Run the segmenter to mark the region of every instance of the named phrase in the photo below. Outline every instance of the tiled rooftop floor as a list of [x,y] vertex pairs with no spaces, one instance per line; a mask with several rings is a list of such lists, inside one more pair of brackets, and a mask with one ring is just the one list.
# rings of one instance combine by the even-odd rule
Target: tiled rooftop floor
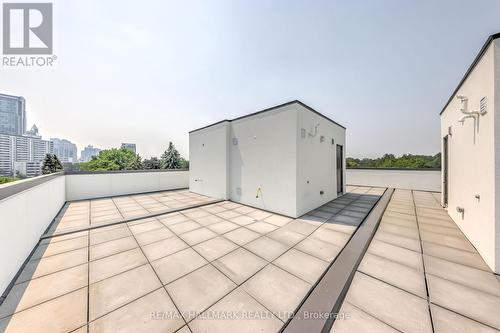
[[117,221],[127,218],[132,218],[149,214],[163,212],[170,209],[181,208],[204,203],[213,199],[202,195],[190,192],[187,190],[177,190],[175,191],[166,191],[150,193],[120,196],[76,201],[67,203],[56,218],[49,232],[54,233],[65,231],[69,229],[85,227],[92,225]]
[[500,283],[496,276],[491,272],[477,252],[439,204],[439,197],[437,193],[401,190],[396,190],[384,214],[377,232],[356,273],[340,312],[345,314],[344,319],[338,319],[332,329],[332,333],[357,332],[497,332],[500,327]]
[[[281,328],[290,312],[294,311],[306,294],[343,247],[357,227],[383,192],[380,188],[349,187],[349,193],[298,219],[292,219],[228,201],[169,214],[43,240],[28,263],[0,309],[0,331],[15,332],[184,332],[276,332]],[[85,221],[97,210],[88,207],[104,206],[103,211],[133,212],[137,209],[125,209],[122,203],[150,211],[154,208],[144,204],[153,200],[144,195],[145,201],[137,205],[138,199],[113,198],[87,202],[74,211],[77,216],[80,209]],[[184,193],[186,203],[195,199],[188,193]]]

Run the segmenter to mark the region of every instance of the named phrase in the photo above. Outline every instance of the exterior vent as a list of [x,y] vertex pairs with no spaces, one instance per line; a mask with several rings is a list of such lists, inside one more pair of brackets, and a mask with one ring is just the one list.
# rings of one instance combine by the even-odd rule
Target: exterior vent
[[238,138],[234,138],[232,139],[233,145],[238,145]]
[[482,97],[480,101],[480,114],[483,114],[487,113],[487,97]]
[[306,132],[305,128],[301,128],[301,138],[305,138],[306,136]]

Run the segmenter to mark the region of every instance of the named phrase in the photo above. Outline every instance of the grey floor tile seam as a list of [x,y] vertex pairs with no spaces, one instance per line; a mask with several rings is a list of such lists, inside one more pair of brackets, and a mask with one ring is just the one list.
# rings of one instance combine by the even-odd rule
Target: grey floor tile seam
[[486,323],[481,322],[476,319],[472,318],[461,313],[459,313],[451,309],[445,307],[439,304],[438,304],[431,302],[431,304],[442,309],[449,311],[461,317],[466,318],[474,322],[487,327],[490,328],[495,331],[500,332],[500,330]]
[[[252,295],[243,289],[242,290],[242,291],[256,302],[260,305],[266,310],[270,313],[272,313],[274,317],[280,321],[283,325],[281,326],[282,328],[285,323],[279,316],[269,309],[256,298]],[[238,286],[238,288],[241,288],[243,286]]]
[[[450,246],[443,243],[440,243],[436,241],[432,241],[424,240],[422,238],[421,242],[433,245],[437,245],[445,247],[452,249],[459,250],[465,252],[476,254],[479,254],[476,249],[472,246],[472,249],[473,247],[474,251],[469,250],[454,246]],[[457,237],[453,237],[455,238],[460,240],[461,239]],[[450,236],[448,237],[452,237],[454,236]],[[468,240],[467,241],[468,243]]]
[[[336,222],[332,220],[334,219],[333,218],[337,216],[343,211],[351,204],[357,200],[359,199],[354,200],[348,204],[344,207],[338,212],[324,222],[322,223],[327,223]],[[359,227],[369,214],[375,205],[376,203],[377,202],[373,203],[370,209],[361,220],[357,226],[354,232],[356,232]],[[333,202],[335,200],[334,198]],[[380,195],[379,198],[380,200]]]
[[[147,211],[149,213],[153,213],[150,210],[145,207],[139,202],[137,200],[134,196],[131,196],[131,199],[143,209]],[[167,206],[162,203],[160,203],[161,205],[166,207]],[[159,203],[158,200],[157,202]]]
[[145,195],[152,200],[153,200],[157,203],[163,206],[167,206],[166,205],[158,200],[150,194]]
[[65,296],[72,293],[88,287],[88,286],[89,285],[78,288],[77,288],[65,293],[45,300],[33,305],[31,305],[18,311],[16,311],[7,315],[0,317],[0,320],[2,320],[13,316],[23,312],[37,307],[49,302]]
[[[415,251],[406,247],[401,246],[397,244],[391,243],[387,241],[379,239],[376,239],[375,237],[372,239],[382,243],[397,247],[407,250],[411,251],[418,254],[422,254],[421,252]],[[405,237],[400,235],[392,233],[391,234],[395,236],[403,237]],[[419,242],[418,241],[418,240],[406,237],[405,238]],[[385,233],[391,233],[387,231],[383,230],[381,231]],[[374,253],[369,252],[372,254]],[[389,258],[388,260],[390,260]]]
[[[369,273],[365,272],[361,270],[357,270],[356,272],[367,276],[373,279],[390,286],[408,294],[418,297],[419,299],[426,300],[428,304],[429,303],[430,303],[428,299],[424,298],[423,297],[409,291],[391,283],[382,279],[372,275]],[[425,280],[425,275],[424,278]]]
[[131,271],[135,269],[140,268],[149,264],[146,262],[144,263],[139,265],[125,270],[106,277],[94,282],[88,284],[88,287],[92,286],[101,282],[117,276]]
[[414,192],[413,189],[411,192],[411,196],[416,216],[417,228],[419,237],[419,241],[421,252],[422,265],[424,272],[424,278],[427,300],[427,304],[431,326],[432,332],[435,332],[434,323],[434,322],[430,305],[431,304],[430,299],[429,285],[428,284],[426,272],[425,261],[423,256],[424,254],[422,241],[420,229],[419,224],[419,219],[416,206],[415,205],[415,199]]
[[149,266],[153,271],[159,282],[161,286],[162,287],[157,289],[157,290],[163,288],[167,294],[170,299],[176,310],[184,321],[185,325],[187,323],[182,314],[180,310],[168,291],[162,281],[151,262],[135,237],[130,229],[130,227],[126,224],[133,236],[135,241],[139,247],[139,248],[141,252],[145,258]]
[[[363,309],[352,303],[347,300],[343,301],[354,307],[365,314],[379,322],[380,322],[390,327],[396,331],[403,333],[405,333],[404,332],[396,328],[390,324],[384,321],[368,312]],[[353,333],[355,333],[354,331]]]
[[[88,263],[87,272],[87,295],[86,318],[86,322],[87,324],[86,329],[87,333],[89,333],[89,328],[88,324],[90,319],[90,268],[91,270],[90,259],[91,256],[90,251],[90,243],[91,241],[90,236],[91,238],[90,231],[88,235],[87,250],[87,265]],[[91,224],[91,214],[92,206],[93,205],[89,204],[89,218]]]
[[[484,268],[479,268],[474,266],[466,265],[462,263],[455,261],[450,260],[447,258],[429,254],[430,253],[424,252],[422,254],[430,257],[435,258],[446,261],[456,264],[483,271],[484,272],[490,273],[494,274],[488,268],[482,269]],[[470,251],[462,250],[457,248],[449,247],[445,245],[434,243],[433,244],[433,245],[437,245],[451,249],[468,253],[475,253]],[[480,256],[480,254],[476,252],[476,254]],[[482,261],[482,256],[481,259]]]
[[[454,284],[458,285],[464,288],[473,290],[481,294],[485,294],[499,299],[500,301],[500,296],[481,289],[476,288],[470,285],[465,285],[461,283],[454,280],[451,280],[442,276],[436,275],[438,274],[428,273],[427,271],[426,275],[429,275],[445,281]],[[471,267],[469,266],[464,266],[467,267]],[[442,306],[441,306],[441,307],[445,308]]]
[[187,329],[189,333],[193,333],[193,332],[189,326],[188,324],[187,324],[183,326],[173,332],[173,333],[177,333],[181,331],[181,330],[185,328]]
[[[85,262],[81,263],[67,267],[53,271],[49,273],[45,274],[32,278],[18,282],[14,283],[14,285],[18,285],[23,283],[41,278],[46,276],[64,271],[68,269],[70,269],[86,264],[88,264],[88,262]],[[34,261],[38,261],[42,259],[38,259]],[[75,251],[77,250],[72,250]],[[69,252],[71,252],[70,250]]]
[[77,328],[70,331],[68,332],[71,333],[76,332],[81,329],[84,328],[86,328],[87,333],[88,333],[88,325],[84,325],[82,326],[81,326]]
[[[94,322],[126,306],[127,306],[136,301],[151,294],[160,290],[163,289],[163,286],[157,288],[131,300],[115,308],[114,309],[104,313],[93,319],[91,321],[87,320],[87,328],[89,328],[89,324]],[[143,264],[142,266],[138,266],[140,267],[144,266]]]
[[[42,255],[42,257],[38,258],[31,259],[29,262],[33,262],[38,261],[42,259],[48,258],[63,254],[74,251],[83,249],[88,247],[88,243],[87,245],[63,251],[45,256]],[[47,244],[39,244],[34,248],[39,248],[40,246],[41,245],[45,245]],[[83,235],[82,237],[84,237]]]

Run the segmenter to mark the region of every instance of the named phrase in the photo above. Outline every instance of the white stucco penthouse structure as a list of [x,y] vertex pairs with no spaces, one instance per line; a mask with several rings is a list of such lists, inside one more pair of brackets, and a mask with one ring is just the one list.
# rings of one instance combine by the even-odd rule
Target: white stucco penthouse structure
[[441,112],[441,131],[443,158],[442,183],[442,203],[447,209],[449,214],[482,256],[493,271],[500,274],[500,33],[490,36]]
[[345,191],[345,128],[329,118],[321,114],[299,101],[294,101],[231,120],[225,120],[190,132],[190,191],[217,198],[222,198],[293,217],[297,217],[330,201]]

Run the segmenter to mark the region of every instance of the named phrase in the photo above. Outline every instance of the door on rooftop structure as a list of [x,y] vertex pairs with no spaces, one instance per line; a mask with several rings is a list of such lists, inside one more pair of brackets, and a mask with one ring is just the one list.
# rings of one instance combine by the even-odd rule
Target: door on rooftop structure
[[442,168],[443,172],[443,182],[442,186],[443,196],[443,206],[447,207],[448,205],[448,198],[449,188],[448,190],[449,183],[448,178],[449,178],[448,174],[449,172],[448,165],[449,155],[448,157],[449,151],[448,142],[449,140],[447,135],[443,139],[443,161],[442,159],[443,164]]
[[337,190],[337,195],[339,195],[343,194],[344,185],[343,168],[343,146],[337,144],[336,149],[336,170]]

